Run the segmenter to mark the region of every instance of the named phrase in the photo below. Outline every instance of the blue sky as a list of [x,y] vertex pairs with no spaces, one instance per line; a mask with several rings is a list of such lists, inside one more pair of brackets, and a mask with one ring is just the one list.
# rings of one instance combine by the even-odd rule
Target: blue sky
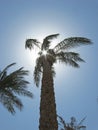
[[45,36],[56,33],[61,33],[57,40],[54,40],[53,45],[57,43],[65,38],[73,36],[81,36],[89,38],[93,41],[94,44],[89,46],[84,46],[70,50],[80,53],[81,57],[87,62],[85,63],[81,63],[79,69],[72,68],[72,67],[59,64],[55,66],[56,70],[55,87],[55,92],[57,108],[57,113],[63,117],[67,123],[70,121],[70,117],[72,116],[76,117],[77,121],[80,121],[83,117],[88,116],[83,124],[87,126],[87,130],[98,130],[98,104],[97,100],[98,94],[98,60],[97,56],[98,44],[97,45],[98,39],[98,16],[97,18],[98,12],[98,0],[0,0],[0,57],[1,61],[0,64],[0,69],[2,69],[7,65],[15,61],[17,64],[13,69],[13,70],[18,68],[22,66],[30,71],[30,75],[29,75],[28,79],[31,83],[30,88],[34,95],[34,99],[30,99],[22,97],[21,98],[24,104],[24,108],[22,112],[16,110],[15,116],[12,116],[0,103],[0,129],[5,130],[38,130],[39,120],[39,113],[40,91],[40,87],[38,88],[34,85],[33,78],[34,59],[35,59],[34,53],[30,53],[30,51],[25,49],[25,40],[28,38],[37,38],[41,41]]

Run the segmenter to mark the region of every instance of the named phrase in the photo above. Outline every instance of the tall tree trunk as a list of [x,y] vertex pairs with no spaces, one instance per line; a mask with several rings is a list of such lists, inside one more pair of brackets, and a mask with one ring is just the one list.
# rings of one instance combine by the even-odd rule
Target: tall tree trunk
[[39,129],[40,130],[58,130],[58,126],[57,117],[56,110],[55,97],[54,90],[53,77],[52,73],[51,66],[47,60],[46,59],[43,65],[43,72],[42,81],[41,94],[40,109],[40,117],[39,124],[40,122]]

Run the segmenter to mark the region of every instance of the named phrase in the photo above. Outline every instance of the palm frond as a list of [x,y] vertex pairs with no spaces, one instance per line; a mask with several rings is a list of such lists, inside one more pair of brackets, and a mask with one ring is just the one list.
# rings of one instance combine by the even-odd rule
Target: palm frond
[[65,52],[64,55],[65,58],[66,56],[66,59],[72,59],[77,62],[77,61],[80,62],[84,62],[84,61],[81,57],[80,59],[80,55],[78,53],[72,52]]
[[85,119],[86,119],[86,115],[79,123],[78,126],[81,126]]
[[47,53],[53,56],[55,56],[55,53],[53,49],[48,49]]
[[28,71],[27,70],[23,70],[23,67],[11,73],[9,74],[11,75],[7,75],[3,80],[3,81],[0,82],[0,86],[4,88],[2,89],[6,88],[7,90],[8,88],[12,91],[13,91],[18,94],[30,97],[34,96],[32,94],[32,93],[26,90],[27,88],[27,84],[29,84],[29,82],[24,79],[24,76],[28,75]]
[[4,70],[0,72],[0,80],[2,80],[6,77],[7,73],[7,70],[12,66],[16,64],[17,63],[13,63],[9,65],[4,69],[2,69]]
[[[80,130],[81,128],[86,128],[86,126],[83,125],[81,125],[83,122],[86,119],[84,118],[80,122],[78,125],[76,124],[76,119],[72,117],[71,119],[71,122],[70,123],[66,123],[65,120],[61,116],[58,116],[60,122],[59,125],[62,126],[63,128],[61,128],[61,130]],[[72,118],[73,118],[73,119]],[[73,119],[74,119],[74,120]]]
[[[23,67],[22,67],[15,71],[9,74],[8,75],[6,70],[13,65],[15,64],[12,64],[8,66],[2,71],[1,70],[0,76],[1,74],[0,81],[0,101],[8,110],[9,111],[13,114],[15,111],[14,107],[15,105],[18,109],[22,110],[20,109],[24,106],[23,105],[20,99],[17,99],[19,98],[15,95],[19,95],[26,96],[32,98],[33,96],[33,95],[28,89],[27,91],[27,86],[29,83],[29,82],[25,80],[24,76],[28,75],[28,71],[27,70],[23,70]],[[5,73],[6,71],[6,75]]]
[[39,86],[40,79],[41,75],[41,66],[42,68],[41,62],[41,58],[39,57],[38,59],[37,57],[36,64],[34,72],[34,80],[37,87]]
[[23,106],[23,105],[20,99],[14,95],[13,96],[12,92],[8,92],[7,90],[6,94],[2,93],[2,95],[0,92],[0,101],[4,106],[11,114],[15,114],[15,107],[16,107],[20,110],[22,110]]
[[76,128],[78,129],[76,130],[80,130],[82,128],[83,129],[84,128],[85,130],[86,126],[80,126]]
[[57,59],[58,60],[63,63],[68,64],[74,67],[78,68],[79,66],[80,65],[76,62],[83,62],[85,61],[81,58],[80,57],[78,53],[70,52],[64,52],[62,51],[60,52],[55,55]]
[[66,39],[65,39],[61,42],[57,44],[54,48],[55,52],[59,52],[61,50],[66,50],[82,45],[87,45],[92,44],[91,40],[87,38],[81,37],[70,37]]
[[37,46],[40,50],[40,42],[36,39],[27,39],[25,43],[25,47],[26,49],[29,48],[30,50],[34,48],[34,46]]
[[43,43],[41,47],[41,50],[48,50],[50,46],[51,41],[49,41],[55,38],[58,38],[56,37],[60,34],[52,34],[54,35],[50,35],[46,37],[43,41]]
[[72,67],[79,68],[80,67],[78,63],[73,60],[69,59],[71,60],[66,60],[66,64],[68,64],[72,66]]
[[[63,130],[66,129],[67,130],[67,125],[64,119],[61,116],[57,115],[60,121],[61,124],[60,125],[63,125],[63,128],[60,129]],[[63,128],[65,128],[63,129]]]

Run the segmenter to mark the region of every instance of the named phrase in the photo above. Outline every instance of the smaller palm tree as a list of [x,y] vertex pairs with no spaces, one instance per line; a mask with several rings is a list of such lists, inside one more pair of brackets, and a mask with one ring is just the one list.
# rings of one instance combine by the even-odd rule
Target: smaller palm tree
[[33,96],[33,94],[28,90],[27,89],[27,85],[30,83],[24,79],[24,76],[28,75],[28,71],[27,70],[23,70],[23,67],[18,69],[15,71],[11,73],[8,73],[8,69],[12,66],[16,64],[17,63],[13,63],[9,65],[2,71],[0,71],[0,101],[4,106],[11,114],[15,114],[15,107],[19,109],[20,110],[22,110],[23,106],[23,104],[20,99],[21,98],[17,97],[17,95],[21,96],[20,95],[26,96],[32,98]]
[[60,121],[59,125],[62,127],[60,130],[77,130],[86,129],[86,126],[82,125],[83,121],[87,118],[85,117],[77,124],[76,118],[75,117],[71,117],[71,119],[70,123],[66,123],[64,119],[60,116],[58,116],[58,117]]

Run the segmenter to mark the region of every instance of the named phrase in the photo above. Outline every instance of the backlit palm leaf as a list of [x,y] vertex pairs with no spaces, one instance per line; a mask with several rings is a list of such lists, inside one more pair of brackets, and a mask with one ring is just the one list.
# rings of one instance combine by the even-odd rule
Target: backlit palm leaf
[[4,70],[0,72],[0,80],[2,80],[6,77],[7,73],[7,70],[12,66],[16,64],[17,63],[13,63],[9,65],[4,69]]
[[81,126],[83,122],[86,118],[86,115],[78,124],[78,126]]
[[[60,129],[63,130],[65,129],[65,130],[67,130],[67,124],[65,123],[65,120],[61,116],[57,115],[60,120],[60,122],[59,125],[63,125],[63,128]],[[64,128],[64,129],[63,128]]]
[[82,37],[72,37],[65,39],[61,42],[57,44],[54,48],[55,52],[57,52],[61,50],[66,50],[82,45],[87,45],[92,43],[90,39]]
[[[8,91],[4,92],[6,91],[3,91],[2,95],[0,91],[0,101],[4,106],[10,113],[15,114],[15,107],[16,107],[20,110],[22,110],[23,106],[23,105],[20,99],[16,96],[12,94],[12,91],[11,93]],[[5,95],[5,93],[6,93],[6,94]]]
[[27,39],[25,45],[26,50],[28,47],[30,50],[34,48],[34,46],[38,46],[36,47],[40,48],[40,42],[36,39]]
[[24,68],[21,68],[9,74],[7,74],[7,69],[16,63],[12,63],[14,64],[11,64],[4,69],[4,70],[0,72],[0,101],[8,110],[9,111],[13,114],[15,113],[15,111],[14,107],[16,107],[21,110],[23,106],[22,102],[21,101],[16,95],[21,95],[26,96],[31,98],[33,97],[32,93],[28,90],[27,89],[27,85],[30,83],[24,79],[24,76],[28,75],[28,71],[24,70],[22,69]]
[[64,127],[60,129],[63,130],[81,130],[81,128],[86,128],[86,126],[82,125],[82,124],[85,119],[85,118],[82,119],[78,125],[76,125],[76,120],[74,117],[71,117],[75,119],[75,120],[71,120],[71,122],[70,123],[66,123],[64,119],[60,116],[58,116],[60,123],[59,122],[60,127]]
[[80,58],[79,54],[78,53],[70,52],[64,52],[62,51],[56,54],[56,58],[62,63],[68,64],[74,67],[77,67],[78,69],[79,65],[77,62],[84,62],[84,60]]
[[42,72],[41,67],[42,67],[41,62],[41,58],[39,57],[38,59],[37,57],[36,64],[34,72],[34,80],[37,87],[39,86],[40,79],[41,75],[41,70]]
[[43,43],[41,49],[41,50],[45,50],[49,49],[49,48],[51,41],[49,41],[55,38],[58,38],[56,37],[60,34],[52,34],[54,35],[50,35],[46,37],[43,41]]

